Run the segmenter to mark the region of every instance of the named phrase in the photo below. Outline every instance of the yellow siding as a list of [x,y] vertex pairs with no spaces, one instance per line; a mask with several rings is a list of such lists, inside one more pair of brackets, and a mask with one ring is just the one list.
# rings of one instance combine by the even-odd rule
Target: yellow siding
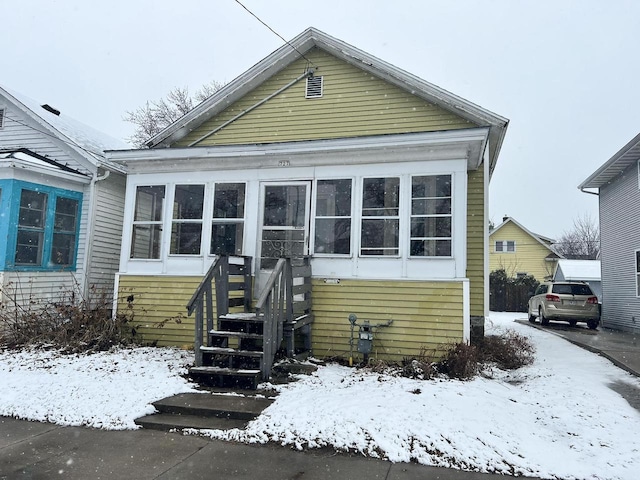
[[467,276],[470,282],[470,315],[475,316],[484,316],[484,280],[486,273],[484,262],[484,232],[486,220],[484,214],[485,193],[484,188],[484,171],[482,167],[475,171],[470,171],[468,177],[468,183],[467,198],[468,202],[467,221]]
[[[515,277],[517,273],[524,272],[534,276],[537,280],[542,281],[548,276],[552,276],[555,266],[555,262],[549,262],[544,259],[552,253],[549,249],[545,247],[518,226],[510,222],[490,236],[490,271],[492,271],[504,268],[509,276]],[[495,253],[495,241],[510,241],[512,240],[516,241],[516,251],[513,253]]]
[[[323,75],[324,89],[323,98],[305,99],[306,83],[304,79],[208,138],[202,141],[198,145],[261,143],[323,139],[385,134],[445,130],[475,127],[470,122],[387,83],[316,48],[306,54],[318,68],[316,75]],[[212,119],[206,122],[175,144],[175,146],[186,146],[276,91],[305,72],[306,60],[300,58]]]
[[[118,313],[132,316],[132,324],[141,336],[144,343],[156,343],[160,346],[179,346],[187,348],[193,348],[194,340],[194,316],[187,317],[186,305],[203,278],[195,276],[182,276],[178,277],[160,276],[120,276],[118,292]],[[126,298],[133,294],[133,308],[129,308]]]
[[[376,330],[372,358],[381,358],[399,361],[405,356],[419,355],[422,348],[430,352],[438,351],[444,344],[462,341],[463,331],[463,291],[461,282],[377,281],[355,280],[342,280],[340,284],[326,284],[321,280],[314,280],[312,297],[315,320],[312,326],[313,354],[319,357],[348,356],[350,328],[348,317],[350,313],[356,313],[359,323],[367,319],[374,324],[394,320],[393,326]],[[133,314],[133,324],[146,343],[156,343],[161,346],[175,345],[189,348],[193,347],[194,325],[193,317],[186,317],[186,305],[200,281],[198,277],[136,276],[120,276],[118,299],[118,313]],[[126,299],[130,294],[134,296],[132,309],[128,307]]]
[[343,280],[338,284],[326,284],[320,280],[313,280],[313,309],[315,317],[312,334],[313,355],[321,358],[337,356],[349,357],[350,324],[348,320],[349,313],[356,313],[359,323],[368,320],[373,324],[382,323],[394,319],[393,325],[375,330],[374,348],[370,358],[392,359],[399,362],[405,357],[419,355],[423,347],[429,352],[439,351],[443,344],[463,341],[463,296],[462,283],[456,282],[384,281]]

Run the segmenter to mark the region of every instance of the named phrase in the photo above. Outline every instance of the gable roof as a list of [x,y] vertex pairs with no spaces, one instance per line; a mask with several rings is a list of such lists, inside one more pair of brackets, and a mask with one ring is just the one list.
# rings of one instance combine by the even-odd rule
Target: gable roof
[[414,95],[454,113],[482,127],[489,127],[490,169],[492,173],[508,124],[508,120],[373,56],[327,34],[311,27],[275,51],[219,90],[182,117],[149,140],[146,144],[149,148],[168,146],[184,136],[197,126],[213,117],[241,98],[249,92],[315,47],[323,50],[334,56]]
[[599,281],[601,280],[601,265],[599,260],[583,260],[561,259],[557,263],[556,271],[561,270],[565,279],[566,280]]
[[511,217],[506,217],[501,224],[492,230],[490,232],[490,236],[495,234],[495,233],[506,225],[510,223],[515,225],[539,243],[546,248],[555,256],[559,258],[564,258],[564,256],[555,251],[552,245],[556,241],[552,239],[532,232]]
[[130,148],[125,143],[59,112],[48,105],[42,105],[38,102],[26,96],[0,85],[0,96],[34,121],[42,128],[42,133],[57,138],[63,142],[65,148],[75,156],[88,160],[91,164],[103,166],[115,171],[124,172],[124,168],[105,159],[105,150]]
[[640,160],[640,133],[629,142],[606,162],[577,187],[582,190],[586,188],[599,188],[609,183],[627,168],[634,163]]

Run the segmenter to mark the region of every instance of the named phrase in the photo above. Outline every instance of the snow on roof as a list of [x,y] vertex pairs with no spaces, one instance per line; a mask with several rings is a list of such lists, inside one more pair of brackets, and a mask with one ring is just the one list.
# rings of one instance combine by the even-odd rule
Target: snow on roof
[[47,109],[43,108],[42,104],[33,99],[0,85],[0,90],[3,90],[51,127],[61,134],[69,139],[74,144],[86,152],[99,156],[103,160],[105,150],[127,149],[130,148],[127,144],[70,117],[62,113],[58,115]]
[[576,260],[562,259],[558,261],[558,269],[561,269],[566,280],[582,280],[601,281],[601,266],[599,260]]

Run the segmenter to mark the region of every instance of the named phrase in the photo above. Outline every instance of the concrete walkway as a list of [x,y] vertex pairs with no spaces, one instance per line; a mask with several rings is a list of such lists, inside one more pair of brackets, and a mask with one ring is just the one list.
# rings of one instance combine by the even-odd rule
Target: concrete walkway
[[[300,452],[274,445],[255,446],[211,440],[199,437],[149,430],[107,431],[78,427],[67,427],[0,417],[0,480],[63,478],[67,480],[104,479],[187,479],[191,480],[215,478],[316,480],[325,479],[438,480],[459,479],[478,480],[506,477],[403,463],[395,463],[353,455],[337,454],[329,449]],[[595,331],[553,322],[547,327],[529,323],[526,318],[520,322],[549,332],[606,357],[620,367],[640,376],[640,339],[633,335],[602,329]],[[633,405],[640,410],[640,395],[637,391],[620,393]]]
[[425,480],[434,479],[445,480],[454,479],[483,480],[508,477],[402,463],[394,463],[360,456],[340,455],[328,449],[299,452],[273,445],[256,446],[209,440],[204,438],[149,430],[107,431],[76,427],[63,427],[47,423],[31,422],[0,416],[0,480],[39,480],[62,478],[66,480],[107,479],[163,480],[176,479],[264,479],[317,480],[336,479]]

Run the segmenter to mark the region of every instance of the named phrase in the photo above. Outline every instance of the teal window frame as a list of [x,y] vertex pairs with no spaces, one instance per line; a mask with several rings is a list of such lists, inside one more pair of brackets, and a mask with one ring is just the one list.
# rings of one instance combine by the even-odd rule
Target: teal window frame
[[[7,219],[0,221],[0,238],[7,238],[4,248],[0,246],[0,271],[76,271],[83,196],[82,192],[80,192],[18,180],[0,180],[0,189],[2,193],[0,200],[0,219]],[[16,264],[15,260],[16,256],[21,200],[23,190],[33,191],[47,195],[47,204],[44,213],[43,241],[41,261],[37,264]],[[74,235],[75,239],[73,256],[73,260],[70,264],[61,265],[51,262],[54,234],[71,234],[70,231],[55,230],[56,205],[59,198],[74,200],[78,202]]]

